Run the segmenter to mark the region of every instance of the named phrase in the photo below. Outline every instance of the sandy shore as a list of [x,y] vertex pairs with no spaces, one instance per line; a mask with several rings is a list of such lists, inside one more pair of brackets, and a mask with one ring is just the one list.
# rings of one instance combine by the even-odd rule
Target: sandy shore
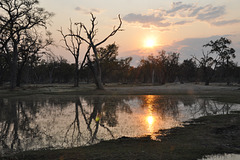
[[72,84],[58,84],[36,85],[26,85],[20,88],[16,88],[15,90],[10,90],[6,87],[0,87],[0,97],[16,96],[21,95],[21,96],[25,95],[42,94],[54,94],[59,95],[57,94],[66,95],[72,94],[81,95],[144,95],[148,94],[157,95],[171,94],[202,95],[207,95],[211,94],[218,95],[236,95],[240,94],[240,85],[234,85],[228,86],[225,84],[210,84],[208,87],[203,84],[199,84],[189,83],[182,84],[174,83],[171,83],[163,85],[139,84],[109,84],[105,85],[105,90],[96,90],[95,84],[80,84],[79,87],[73,87]]
[[171,83],[172,84],[158,85],[144,85],[146,86],[138,85],[131,85],[133,86],[128,85],[124,86],[124,85],[117,86],[119,85],[110,85],[106,87],[106,91],[111,93],[122,94],[191,94],[227,94],[236,93],[234,94],[240,93],[240,86],[238,85],[234,85],[228,86],[224,84],[212,84],[208,86],[202,85],[204,84],[199,84],[187,83],[183,84]]

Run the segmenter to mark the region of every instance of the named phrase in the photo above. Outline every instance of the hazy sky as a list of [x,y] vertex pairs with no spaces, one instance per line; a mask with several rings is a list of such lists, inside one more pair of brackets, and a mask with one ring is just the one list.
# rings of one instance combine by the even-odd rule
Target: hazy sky
[[[69,18],[74,22],[81,22],[90,27],[90,11],[97,17],[98,24],[97,28],[99,29],[97,39],[101,40],[111,32],[114,26],[118,25],[117,15],[120,14],[122,18],[124,31],[119,32],[103,45],[102,47],[114,42],[119,46],[119,57],[133,56],[136,66],[139,57],[146,56],[150,54],[156,54],[163,49],[170,52],[179,52],[182,59],[191,58],[191,55],[201,55],[203,47],[202,46],[211,40],[215,40],[223,36],[232,40],[232,46],[236,51],[237,57],[235,61],[240,61],[240,12],[239,8],[240,4],[240,0],[185,0],[179,1],[167,0],[123,0],[119,1],[113,0],[63,0],[40,0],[40,6],[56,14],[52,19],[52,25],[48,28],[52,33],[58,48],[53,48],[53,52],[57,55],[61,55],[66,58],[71,62],[73,61],[72,55],[59,46],[64,45],[60,42],[61,36],[57,31],[61,26],[66,33],[69,26]],[[86,51],[83,46],[82,52]]]

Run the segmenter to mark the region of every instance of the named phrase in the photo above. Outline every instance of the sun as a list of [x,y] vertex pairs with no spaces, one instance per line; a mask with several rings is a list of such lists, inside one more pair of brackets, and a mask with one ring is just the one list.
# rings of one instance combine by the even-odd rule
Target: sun
[[156,40],[153,38],[147,38],[144,42],[144,47],[148,48],[152,48],[155,47],[156,43]]

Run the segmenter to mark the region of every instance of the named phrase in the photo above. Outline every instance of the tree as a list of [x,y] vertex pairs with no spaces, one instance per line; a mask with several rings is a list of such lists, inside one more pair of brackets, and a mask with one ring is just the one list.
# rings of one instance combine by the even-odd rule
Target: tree
[[169,54],[168,52],[166,64],[167,70],[167,78],[169,82],[174,82],[179,75],[179,53],[174,52],[170,52]]
[[143,82],[153,82],[151,83],[157,82],[161,84],[165,84],[167,82],[174,82],[174,81],[178,75],[178,71],[179,65],[178,66],[179,57],[179,53],[172,52],[168,53],[167,52],[163,50],[156,56],[151,55],[146,58],[148,59],[142,59],[138,68],[139,68],[139,72],[140,78],[143,78]]
[[53,39],[51,37],[51,33],[49,32],[47,32],[47,39],[43,40],[41,36],[36,32],[26,32],[24,36],[20,42],[18,49],[18,65],[17,78],[17,82],[16,84],[19,88],[21,81],[23,72],[25,67],[28,66],[29,66],[31,70],[36,62],[37,64],[40,60],[41,56],[47,52],[47,47],[53,43]]
[[215,53],[216,55],[216,65],[219,65],[223,67],[227,77],[227,82],[228,86],[230,84],[229,77],[229,73],[230,65],[232,61],[236,56],[235,54],[235,50],[234,49],[229,47],[230,43],[231,45],[231,40],[228,39],[224,37],[221,37],[221,38],[215,41],[211,41],[203,46],[204,47],[211,47],[210,53]]
[[[109,80],[110,79],[112,74],[111,73],[118,68],[118,62],[117,58],[118,52],[118,46],[114,43],[109,45],[108,45],[104,48],[105,47],[101,47],[97,49],[98,51],[98,58],[99,60],[102,73],[102,79],[104,85],[108,77]],[[96,61],[95,55],[94,57],[94,61]]]
[[8,65],[6,57],[5,57],[2,55],[0,55],[0,86],[3,85],[4,81],[5,78],[8,72]]
[[145,83],[150,82],[152,77],[152,73],[153,69],[152,64],[149,59],[149,57],[155,58],[151,55],[146,59],[141,59],[140,63],[138,67],[138,71],[137,76],[140,80],[141,82]]
[[[199,66],[201,70],[202,68],[203,74],[203,76],[202,76],[205,83],[205,85],[209,85],[211,79],[214,74],[214,72],[216,65],[217,60],[215,59],[211,56],[211,52],[204,53],[206,52],[202,51],[202,55],[204,56],[199,59],[197,57],[193,56],[194,59],[198,62],[199,62]],[[215,63],[215,67],[214,65]]]
[[[89,45],[88,50],[85,55],[85,57],[83,63],[85,63],[85,59],[87,59],[89,63],[91,69],[94,75],[95,81],[95,82],[97,89],[104,89],[104,87],[102,83],[102,73],[100,63],[100,59],[97,48],[105,42],[111,37],[115,35],[118,31],[122,31],[121,30],[122,21],[119,14],[119,17],[118,15],[119,23],[118,27],[114,27],[112,32],[102,40],[98,42],[96,41],[95,37],[97,34],[97,29],[95,28],[97,24],[96,19],[92,13],[91,14],[91,28],[88,30],[86,26],[82,23],[75,23],[81,26],[85,32],[87,38],[82,37],[84,36],[73,34],[69,34],[69,36],[79,37],[81,40],[85,42]],[[92,49],[95,58],[93,63],[92,59],[91,61],[90,55],[90,49]],[[110,52],[107,52],[106,55],[110,54]]]
[[187,59],[183,61],[183,63],[179,66],[180,68],[180,76],[181,80],[185,80],[186,81],[191,82],[195,80],[197,68],[196,63],[193,59],[192,57],[191,59]]
[[[69,34],[64,34],[62,27],[59,31],[61,34],[66,47],[65,48],[73,55],[75,62],[75,71],[74,82],[74,86],[77,87],[79,86],[79,63],[80,49],[82,42],[81,35],[82,25],[75,25],[76,27],[76,31],[73,30],[73,27],[71,19],[70,22],[70,26],[68,30],[69,30]],[[77,36],[71,36],[73,35],[79,35]]]
[[1,39],[1,46],[0,47],[3,52],[4,49],[5,54],[8,54],[11,58],[10,66],[11,78],[11,87],[13,90],[16,86],[17,74],[18,66],[19,46],[21,41],[24,36],[25,38],[25,32],[33,29],[36,27],[45,27],[47,26],[47,22],[49,19],[53,14],[46,11],[42,8],[36,6],[39,4],[38,0],[1,0],[0,3],[0,13],[1,11],[0,20],[0,24],[1,28],[0,33],[5,33],[0,37]]
[[130,62],[132,61],[132,57],[126,57],[128,58],[118,60],[118,73],[116,78],[122,82],[123,83],[128,83],[126,82],[130,80],[129,79],[131,76],[131,69]]

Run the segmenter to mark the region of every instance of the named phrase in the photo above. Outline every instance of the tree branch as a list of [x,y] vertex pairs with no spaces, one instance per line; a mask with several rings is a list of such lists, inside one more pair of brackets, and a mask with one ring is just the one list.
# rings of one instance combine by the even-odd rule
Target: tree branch
[[121,31],[120,29],[122,25],[122,21],[119,13],[118,17],[119,21],[120,22],[118,27],[116,29],[112,29],[114,30],[103,40],[94,46],[96,46],[96,47],[100,45],[106,41],[111,37],[117,33],[117,31],[119,31],[120,30]]

